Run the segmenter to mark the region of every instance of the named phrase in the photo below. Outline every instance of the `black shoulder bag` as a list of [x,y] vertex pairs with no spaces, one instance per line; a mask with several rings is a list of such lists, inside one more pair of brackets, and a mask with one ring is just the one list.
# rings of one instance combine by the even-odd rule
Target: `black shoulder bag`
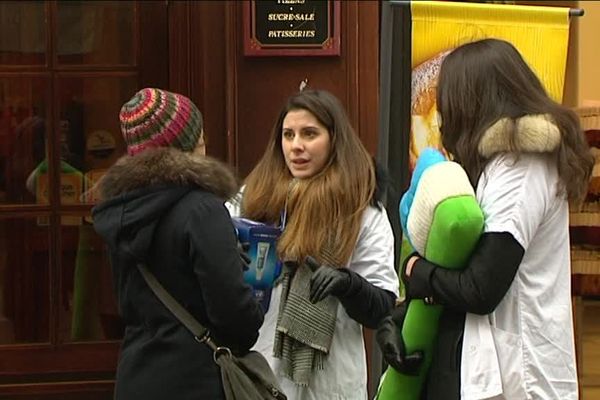
[[204,327],[167,292],[145,265],[138,263],[138,268],[148,285],[160,300],[193,335],[195,340],[200,343],[205,343],[213,352],[213,358],[220,368],[224,392],[227,400],[284,400],[288,399],[283,393],[274,374],[265,358],[259,352],[251,351],[242,357],[235,357],[229,348],[218,346],[212,339],[208,330]]

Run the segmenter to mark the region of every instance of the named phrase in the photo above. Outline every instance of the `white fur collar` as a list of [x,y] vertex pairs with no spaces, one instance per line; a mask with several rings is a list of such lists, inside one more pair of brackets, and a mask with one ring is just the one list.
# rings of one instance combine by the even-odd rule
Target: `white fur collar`
[[[557,148],[561,140],[561,133],[549,114],[538,114],[536,115],[527,115],[517,119],[516,121],[506,118],[501,119],[496,122],[484,133],[478,146],[478,151],[481,156],[488,158],[496,153],[503,152],[512,152],[516,151],[521,152],[538,153],[551,152]],[[514,141],[510,141],[513,137],[511,134],[514,129],[514,137]]]

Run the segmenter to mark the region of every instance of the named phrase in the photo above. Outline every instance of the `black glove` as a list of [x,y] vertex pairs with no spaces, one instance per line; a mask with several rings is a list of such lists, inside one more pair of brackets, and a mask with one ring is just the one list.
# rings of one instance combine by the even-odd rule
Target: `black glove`
[[329,295],[339,296],[346,292],[349,288],[351,283],[351,278],[348,272],[344,269],[338,269],[325,265],[320,265],[313,257],[307,256],[305,262],[313,272],[310,282],[310,292],[309,299],[312,303],[316,303],[322,300]]
[[249,243],[242,243],[238,241],[238,250],[242,261],[242,265],[243,271],[247,271],[251,262],[251,260],[247,253],[249,249]]
[[392,314],[381,320],[377,328],[376,335],[376,340],[382,352],[384,358],[387,363],[399,372],[408,375],[414,376],[418,375],[424,356],[422,351],[416,351],[406,356],[406,350],[404,342],[400,332],[407,311],[408,303],[403,302],[393,310]]

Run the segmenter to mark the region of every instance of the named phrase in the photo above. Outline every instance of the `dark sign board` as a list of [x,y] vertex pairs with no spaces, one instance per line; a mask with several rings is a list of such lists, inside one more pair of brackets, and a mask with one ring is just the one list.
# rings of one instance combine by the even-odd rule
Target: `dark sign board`
[[340,47],[339,30],[340,26],[339,15],[340,7],[339,0],[252,0],[244,2],[244,47],[245,55],[262,56],[303,55],[339,55]]

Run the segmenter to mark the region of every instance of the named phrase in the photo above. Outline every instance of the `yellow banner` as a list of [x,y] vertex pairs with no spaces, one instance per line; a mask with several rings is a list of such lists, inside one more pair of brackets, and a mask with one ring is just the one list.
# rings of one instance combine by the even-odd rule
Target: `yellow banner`
[[410,161],[410,171],[421,150],[426,147],[435,147],[441,149],[441,145],[436,117],[435,90],[439,68],[444,56],[454,48],[465,43],[485,38],[497,38],[511,42],[520,52],[543,83],[550,96],[558,102],[562,101],[568,45],[569,27],[568,8],[529,6],[441,1],[412,1],[411,5],[412,23],[412,75]]

